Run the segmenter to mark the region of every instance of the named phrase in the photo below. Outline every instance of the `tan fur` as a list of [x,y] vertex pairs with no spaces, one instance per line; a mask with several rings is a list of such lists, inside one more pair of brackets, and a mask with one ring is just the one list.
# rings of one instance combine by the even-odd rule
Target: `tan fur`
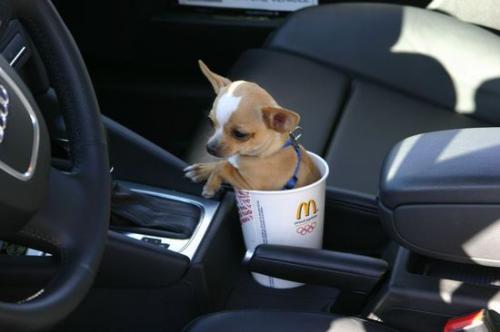
[[[212,72],[200,60],[200,68],[212,85],[217,94],[213,108],[208,116],[214,125],[215,133],[208,143],[217,157],[226,158],[237,156],[237,167],[233,166],[227,159],[216,162],[197,164],[185,168],[186,176],[197,182],[207,181],[202,194],[206,197],[213,197],[224,181],[236,188],[255,190],[280,190],[292,176],[297,162],[297,154],[292,147],[282,148],[289,136],[289,132],[295,128],[300,120],[300,116],[294,112],[281,108],[267,92],[255,83],[243,81],[233,82]],[[319,179],[320,175],[314,164],[302,147],[302,159],[296,188],[310,184]],[[222,97],[230,92],[232,98],[238,98],[239,102],[235,110],[226,114],[230,114],[225,123],[219,123],[217,111],[221,112],[219,108]],[[243,141],[234,136],[234,130],[248,134]]]

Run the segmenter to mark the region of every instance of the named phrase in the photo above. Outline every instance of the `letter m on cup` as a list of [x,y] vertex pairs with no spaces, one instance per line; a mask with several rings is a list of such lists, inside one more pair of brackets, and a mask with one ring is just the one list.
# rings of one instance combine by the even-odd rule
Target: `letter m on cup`
[[299,220],[301,219],[303,215],[307,218],[311,213],[311,211],[314,215],[317,211],[317,206],[315,200],[310,200],[307,202],[301,202],[298,207],[296,213],[296,219]]

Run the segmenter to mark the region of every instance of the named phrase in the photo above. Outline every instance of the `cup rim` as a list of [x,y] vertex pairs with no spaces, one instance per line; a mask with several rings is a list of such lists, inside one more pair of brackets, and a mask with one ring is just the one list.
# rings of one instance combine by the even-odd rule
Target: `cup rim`
[[320,182],[325,181],[329,174],[329,167],[327,162],[323,158],[312,152],[308,151],[307,152],[309,155],[320,162],[324,166],[325,171],[321,178],[314,182],[306,186],[300,187],[295,189],[279,190],[257,190],[237,189],[234,190],[247,193],[252,193],[262,195],[274,195],[286,193],[288,194],[295,193],[307,190],[319,184]]

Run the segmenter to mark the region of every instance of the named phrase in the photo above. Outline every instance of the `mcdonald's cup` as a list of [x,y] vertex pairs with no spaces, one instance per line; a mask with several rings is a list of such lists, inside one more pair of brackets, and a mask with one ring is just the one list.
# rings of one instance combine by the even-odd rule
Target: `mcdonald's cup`
[[[307,186],[290,190],[272,191],[236,190],[236,197],[246,250],[251,252],[260,244],[277,244],[311,248],[322,248],[326,181],[329,171],[328,165],[321,157],[309,152],[321,175],[321,179]],[[254,279],[261,285],[274,288],[291,288],[300,286],[300,283],[274,278],[253,272]]]

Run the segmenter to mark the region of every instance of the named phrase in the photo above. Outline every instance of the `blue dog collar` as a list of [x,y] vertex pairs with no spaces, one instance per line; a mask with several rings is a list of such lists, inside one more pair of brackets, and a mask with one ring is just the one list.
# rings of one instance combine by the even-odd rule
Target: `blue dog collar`
[[297,155],[297,161],[294,172],[292,176],[283,187],[283,190],[289,190],[294,188],[297,184],[298,180],[298,176],[302,159],[302,153],[301,149],[299,145],[296,141],[294,136],[291,135],[291,138],[287,140],[288,141],[284,144],[283,148],[286,148],[292,145]]

